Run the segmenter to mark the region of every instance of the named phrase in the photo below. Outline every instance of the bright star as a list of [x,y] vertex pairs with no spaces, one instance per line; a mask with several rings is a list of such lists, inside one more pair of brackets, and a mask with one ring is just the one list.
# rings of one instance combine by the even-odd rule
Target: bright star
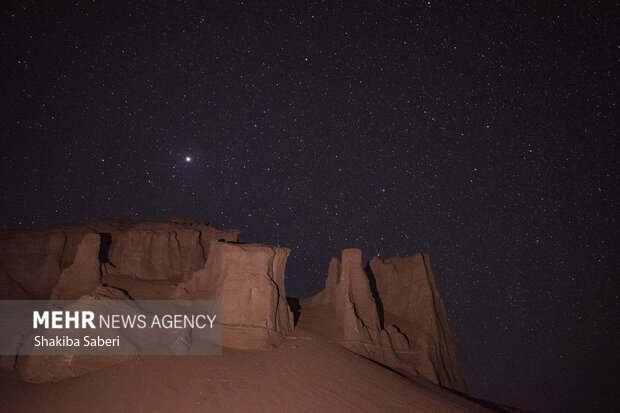
[[190,162],[191,161],[191,157],[187,156],[185,159],[186,162]]

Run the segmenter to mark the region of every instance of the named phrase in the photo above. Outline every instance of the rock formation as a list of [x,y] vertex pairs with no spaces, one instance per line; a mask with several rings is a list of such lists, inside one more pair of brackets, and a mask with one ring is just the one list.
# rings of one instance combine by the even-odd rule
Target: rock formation
[[448,317],[435,282],[428,255],[424,254],[416,254],[406,257],[394,257],[383,260],[375,256],[368,264],[369,276],[375,279],[377,292],[383,306],[384,324],[400,330],[407,336],[410,351],[405,358],[408,364],[414,366],[418,374],[446,387],[466,393],[466,385],[463,372],[457,357],[454,339],[449,326]]
[[[220,231],[204,224],[182,223],[143,223],[135,225],[121,224],[99,224],[83,227],[37,232],[0,232],[0,299],[44,299],[67,300],[102,299],[154,299],[195,298],[223,300],[225,329],[222,345],[246,349],[260,349],[276,343],[292,330],[292,322],[285,299],[284,280],[284,267],[289,250],[275,247],[229,243],[237,240],[238,230]],[[48,382],[76,376],[124,360],[126,356],[7,356],[1,358],[1,366],[16,370],[26,382]]]
[[300,300],[301,313],[299,321],[300,326],[320,325],[322,330],[327,336],[340,342],[348,348],[357,353],[385,364],[392,364],[396,362],[396,356],[390,347],[389,338],[382,329],[378,312],[367,277],[361,264],[362,257],[360,249],[344,249],[342,253],[342,263],[335,258],[330,261],[328,275],[324,291],[313,297]]
[[[67,277],[75,277],[77,273],[92,279],[93,264],[96,260],[98,279],[106,276],[147,280],[163,280],[176,283],[190,278],[193,273],[203,267],[209,253],[210,240],[237,241],[239,230],[218,230],[205,224],[152,222],[135,224],[108,223],[54,230],[21,232],[0,232],[0,298],[6,299],[35,298],[48,299],[55,287],[67,288],[70,282],[63,282],[58,286],[62,273],[74,263],[80,249],[89,248],[89,252],[84,251],[80,259],[90,260],[88,264],[82,262],[67,273]],[[64,299],[72,298],[71,294]]]
[[[57,282],[63,267],[71,263],[75,249],[76,237],[71,236],[66,231],[36,232],[0,232],[0,277],[2,281],[0,285],[0,293],[3,298],[48,298],[52,289]],[[84,232],[80,231],[78,237],[81,241]]]
[[178,282],[189,279],[193,272],[202,268],[209,254],[210,241],[214,240],[237,241],[238,230],[221,231],[202,224],[145,223],[132,226],[131,231],[124,231],[110,234],[111,242],[106,255],[103,243],[102,258],[105,274],[127,276],[141,280],[164,280],[174,282]]
[[375,256],[364,270],[361,264],[361,250],[347,249],[342,252],[342,264],[335,258],[331,260],[325,290],[314,297],[300,300],[300,326],[316,330],[361,355],[386,365],[410,377],[415,376],[422,377],[442,386],[466,393],[465,380],[456,356],[455,344],[450,332],[446,313],[442,303],[426,256],[419,254],[408,257],[395,257],[383,261]]
[[293,317],[287,305],[284,281],[284,272],[286,260],[290,252],[290,249],[261,245],[218,242],[211,242],[209,256],[203,269],[194,273],[191,279],[179,284],[176,297],[186,299],[196,298],[218,300],[222,302],[223,321],[222,322],[224,346],[242,349],[265,348],[280,341],[281,337],[290,334],[293,328]]
[[72,264],[63,270],[57,283],[51,293],[50,299],[55,300],[75,300],[86,294],[93,292],[100,284],[100,263],[98,255],[100,250],[100,235],[96,233],[86,233],[79,244]]
[[[22,380],[31,383],[45,383],[56,382],[65,379],[78,376],[108,367],[130,359],[132,356],[127,354],[121,355],[81,355],[68,354],[64,355],[22,355],[13,358],[15,366],[5,366],[16,370]],[[76,298],[80,300],[127,300],[126,296],[116,289],[107,287],[94,287],[89,294]],[[67,310],[80,309],[76,305],[67,308]],[[53,330],[49,330],[50,337],[56,334]],[[5,362],[10,357],[5,356]]]
[[[238,230],[216,230],[207,224],[180,222],[169,223],[101,224],[53,231],[0,233],[0,299],[49,299],[71,300],[132,298],[137,300],[204,299],[221,301],[223,313],[221,319],[223,346],[246,350],[265,349],[278,344],[293,331],[293,316],[287,304],[284,280],[288,249],[257,244],[237,243]],[[458,361],[445,310],[435,284],[427,256],[419,254],[382,260],[375,256],[364,269],[360,249],[344,249],[341,262],[335,258],[330,261],[325,290],[314,297],[299,300],[300,312],[299,325],[328,337],[358,354],[392,368],[409,377],[422,377],[447,388],[465,392],[466,386]],[[126,359],[122,357],[60,356],[2,356],[0,366],[16,369],[25,381],[47,382],[75,376]]]

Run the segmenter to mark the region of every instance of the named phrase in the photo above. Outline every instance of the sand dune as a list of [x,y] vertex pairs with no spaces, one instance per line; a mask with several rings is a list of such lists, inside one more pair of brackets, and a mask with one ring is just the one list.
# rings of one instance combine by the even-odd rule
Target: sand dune
[[223,356],[139,356],[129,361],[98,372],[51,384],[41,385],[25,383],[9,372],[0,371],[0,396],[2,400],[2,410],[27,412],[54,411],[72,412],[83,411],[114,412],[123,411],[177,411],[198,412],[211,411],[278,412],[291,411],[306,412],[329,411],[386,412],[476,412],[492,411],[463,397],[422,380],[415,382],[324,339],[298,328],[294,334],[278,347],[264,352],[253,352],[225,349]]

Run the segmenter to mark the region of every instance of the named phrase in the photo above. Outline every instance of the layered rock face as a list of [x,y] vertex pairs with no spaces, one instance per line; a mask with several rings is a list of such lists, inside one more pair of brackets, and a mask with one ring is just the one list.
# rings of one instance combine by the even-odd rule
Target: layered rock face
[[456,356],[455,344],[449,329],[446,313],[442,303],[426,256],[419,254],[408,257],[395,257],[383,261],[375,256],[366,268],[362,268],[360,249],[347,249],[342,252],[342,264],[335,258],[331,260],[325,290],[314,297],[300,300],[300,312],[299,325],[311,329],[319,328],[321,333],[341,343],[352,351],[393,368],[405,375],[422,377],[442,386],[466,393],[465,380]]
[[106,274],[127,276],[141,280],[163,280],[177,282],[189,279],[193,272],[202,268],[209,254],[210,241],[216,240],[231,241],[236,241],[238,236],[238,230],[221,231],[206,225],[189,225],[166,223],[146,223],[133,226],[130,231],[125,231],[115,234],[111,233],[111,242],[107,256],[103,258]]
[[77,247],[85,233],[90,231],[83,229],[65,230],[39,232],[0,232],[0,297],[8,299],[39,298],[43,299],[48,298],[63,269],[72,263]]
[[415,371],[421,376],[428,378],[437,384],[463,392],[467,391],[463,370],[457,358],[455,342],[449,326],[448,317],[435,282],[428,255],[422,254],[415,254],[407,257],[394,257],[383,260],[377,257],[372,258],[367,268],[370,278],[374,278],[383,309],[384,324],[403,333],[407,338],[409,351],[401,355],[408,365],[415,366]]
[[58,280],[51,293],[50,299],[59,300],[77,299],[86,294],[90,293],[98,287],[101,279],[99,254],[100,248],[100,235],[96,233],[88,233],[83,236],[82,240],[79,244],[72,264],[63,270]]
[[[140,300],[195,299],[219,300],[222,304],[222,346],[246,350],[266,349],[276,345],[293,330],[293,316],[287,305],[284,278],[289,249],[256,244],[237,243],[238,230],[221,231],[204,224],[174,222],[170,223],[104,224],[42,232],[0,232],[0,299],[55,299],[59,300],[132,299]],[[466,392],[466,386],[458,360],[446,313],[437,289],[427,256],[420,254],[383,260],[375,256],[364,269],[360,249],[344,249],[340,260],[334,258],[330,261],[325,290],[314,297],[300,300],[300,326],[328,337],[356,353],[390,367],[409,377],[422,377],[447,388]],[[24,381],[49,382],[75,376],[125,360],[127,356],[5,356],[0,357],[0,366],[16,369]]]
[[[21,355],[17,357],[12,357],[13,365],[6,362],[12,358],[4,355],[5,367],[16,370],[22,380],[31,383],[48,383],[82,375],[114,365],[130,359],[132,355],[110,355],[100,356],[68,354],[64,355]],[[81,300],[126,300],[127,298],[122,292],[115,288],[96,286],[90,293],[79,298]],[[49,330],[50,336],[54,335],[53,330]]]
[[[134,224],[95,224],[87,226],[37,232],[0,232],[0,297],[6,299],[37,298],[48,299],[59,282],[62,273],[74,264],[74,259],[80,261],[79,268],[75,267],[66,274],[68,278],[80,277],[80,285],[85,277],[89,279],[107,276],[145,280],[157,280],[177,283],[190,278],[193,273],[203,267],[209,253],[210,240],[237,241],[238,230],[222,231],[201,223],[150,223]],[[62,289],[69,294],[54,297],[58,299],[74,299],[87,292],[83,290],[72,292],[68,289],[69,282],[62,282]],[[87,263],[82,260],[92,261]]]
[[[222,301],[222,319],[223,346],[250,350],[264,349],[277,344],[293,330],[293,319],[286,302],[284,271],[289,249],[253,244],[241,244],[237,242],[238,230],[221,231],[202,224],[162,223],[144,223],[136,225],[102,224],[56,231],[21,233],[0,233],[0,299],[44,299],[67,300],[102,299],[205,299]],[[48,382],[76,376],[124,360],[127,356],[75,356],[2,356],[1,365],[10,369],[16,368],[23,380],[33,382]]]
[[[365,356],[385,363],[385,356],[394,358],[394,354],[383,354],[381,343],[381,334],[382,328],[377,310],[367,278],[361,263],[362,256],[360,249],[344,249],[342,253],[342,262],[335,258],[330,261],[325,290],[312,298],[300,299],[301,314],[299,321],[300,325],[304,326],[312,321],[314,325],[320,324],[323,331],[330,337],[335,339],[354,351]],[[385,347],[389,350],[389,341]]]
[[218,300],[222,302],[223,319],[222,324],[224,346],[242,349],[264,348],[278,343],[282,337],[291,333],[293,328],[293,317],[287,305],[284,281],[286,259],[290,253],[290,249],[254,244],[247,244],[216,242],[211,242],[209,256],[203,268],[193,274],[191,279],[178,285],[176,297],[186,299],[196,298]]

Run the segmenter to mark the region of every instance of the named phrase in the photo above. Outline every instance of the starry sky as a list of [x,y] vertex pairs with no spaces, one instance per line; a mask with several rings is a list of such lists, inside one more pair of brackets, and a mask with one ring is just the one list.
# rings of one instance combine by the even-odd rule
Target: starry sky
[[283,2],[74,2],[2,2],[0,20],[1,60],[0,227],[8,229],[38,228],[111,219],[156,220],[184,217],[242,230],[241,240],[290,247],[286,286],[289,296],[308,296],[322,290],[329,259],[348,246],[361,248],[366,258],[428,252],[452,325],[473,396],[537,411],[611,411],[618,403],[620,333],[618,327],[620,304],[617,207],[619,198],[617,106],[620,18],[615,2],[466,2],[310,1]]

